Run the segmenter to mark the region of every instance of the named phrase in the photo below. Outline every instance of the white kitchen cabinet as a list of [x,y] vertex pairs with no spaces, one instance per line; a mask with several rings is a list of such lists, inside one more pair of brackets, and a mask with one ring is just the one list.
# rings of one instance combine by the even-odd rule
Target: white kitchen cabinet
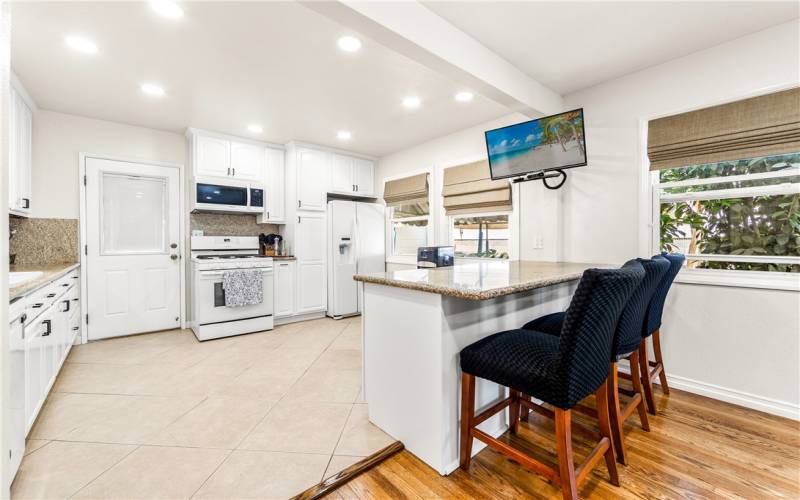
[[296,160],[297,176],[297,210],[326,211],[328,180],[329,181],[331,157],[330,153],[318,150],[303,148],[298,148]]
[[10,462],[10,473],[9,478],[12,480],[18,469],[25,451],[26,424],[25,405],[26,388],[25,383],[26,376],[25,371],[25,341],[24,332],[25,312],[24,305],[17,303],[10,306],[10,317],[12,321],[9,325],[9,347],[10,351],[8,375],[10,379],[7,407],[7,431],[8,458]]
[[353,180],[353,168],[354,160],[352,157],[339,154],[333,154],[333,163],[331,173],[331,180],[330,191],[337,193],[345,193],[349,194],[355,192],[355,184]]
[[231,176],[235,178],[245,180],[262,181],[266,161],[265,150],[263,146],[252,144],[235,142],[231,142],[230,147],[231,159],[230,157]]
[[231,145],[230,141],[219,137],[196,134],[194,137],[194,171],[195,175],[205,176],[229,177],[231,170]]
[[326,271],[325,264],[327,230],[326,221],[324,214],[299,214],[296,230],[295,249],[297,281],[296,310],[297,314],[325,311],[327,304]]
[[257,223],[265,223],[282,224],[286,222],[285,170],[285,154],[283,150],[267,148],[265,156],[266,160],[265,191],[264,213],[258,217]]
[[45,367],[45,350],[48,340],[47,336],[43,336],[52,325],[52,311],[48,310],[24,328],[26,336],[25,343],[25,413],[26,433],[30,430],[45,399],[44,390],[46,384],[44,377],[48,371]]
[[278,318],[290,316],[295,313],[295,282],[296,280],[295,261],[274,260],[275,277],[274,282],[274,295],[275,299],[274,310],[274,317]]
[[356,195],[367,197],[374,197],[374,162],[360,158],[355,158],[353,161],[353,182],[355,186]]
[[9,210],[16,215],[28,215],[32,206],[31,183],[32,153],[32,133],[33,113],[19,92],[12,86],[10,90],[9,112]]
[[333,164],[331,170],[331,180],[328,192],[352,196],[367,197],[374,197],[374,162],[364,159],[341,154],[333,154]]

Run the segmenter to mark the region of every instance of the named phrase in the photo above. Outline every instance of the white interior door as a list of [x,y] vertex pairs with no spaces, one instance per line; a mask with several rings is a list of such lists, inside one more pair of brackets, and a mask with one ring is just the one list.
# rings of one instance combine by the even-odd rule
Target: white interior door
[[180,205],[178,168],[92,158],[86,158],[86,212],[88,337],[91,340],[180,327],[180,266],[179,242]]

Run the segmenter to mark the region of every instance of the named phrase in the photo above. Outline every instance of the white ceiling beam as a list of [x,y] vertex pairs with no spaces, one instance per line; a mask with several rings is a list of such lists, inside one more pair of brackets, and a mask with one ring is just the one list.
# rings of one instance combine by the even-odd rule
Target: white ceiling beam
[[564,110],[561,96],[532,78],[467,34],[416,1],[384,2],[342,1],[302,1],[305,6],[344,26],[364,35],[394,51],[404,55],[490,99],[506,106],[512,110],[534,117],[556,113]]

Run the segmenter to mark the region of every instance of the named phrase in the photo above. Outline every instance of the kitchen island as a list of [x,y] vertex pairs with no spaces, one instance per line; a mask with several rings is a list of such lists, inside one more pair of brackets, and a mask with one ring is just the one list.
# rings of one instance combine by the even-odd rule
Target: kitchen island
[[[593,267],[610,267],[606,265],[576,263],[519,261],[458,261],[454,267],[431,269],[413,269],[353,276],[363,286],[362,326],[363,330],[364,390],[370,421],[404,444],[407,449],[442,475],[448,474],[458,467],[460,350],[485,337],[504,330],[518,328],[528,321],[542,315],[565,310],[584,270]],[[483,409],[506,396],[505,389],[493,383],[479,379],[476,388],[476,408]],[[480,428],[491,435],[498,436],[508,428],[507,410],[483,422]],[[473,455],[483,448],[482,443],[475,442]]]

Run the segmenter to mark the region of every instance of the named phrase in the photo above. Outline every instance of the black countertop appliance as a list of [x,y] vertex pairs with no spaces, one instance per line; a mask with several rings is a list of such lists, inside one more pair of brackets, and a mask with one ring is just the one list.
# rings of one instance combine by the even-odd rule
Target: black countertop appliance
[[426,268],[449,267],[454,265],[454,246],[434,246],[432,247],[419,247],[417,253],[417,269]]

